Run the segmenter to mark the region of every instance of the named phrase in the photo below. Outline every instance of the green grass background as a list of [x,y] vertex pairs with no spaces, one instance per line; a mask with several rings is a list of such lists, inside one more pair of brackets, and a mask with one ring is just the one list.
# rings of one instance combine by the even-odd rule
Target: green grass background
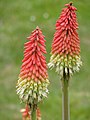
[[[51,44],[55,30],[55,23],[58,18],[62,8],[64,7],[64,4],[69,2],[69,0],[0,0],[0,120],[22,120],[21,116],[20,109],[25,106],[21,104],[20,103],[19,99],[15,92],[16,88],[15,87],[20,69],[21,63],[22,58],[23,60],[23,50],[24,44],[27,40],[26,41],[26,37],[30,35],[31,31],[34,30],[37,25],[42,29],[43,33],[46,37],[46,47],[48,54],[46,55],[47,61],[48,63],[50,56]],[[83,66],[80,72],[75,74],[72,78],[70,82],[70,89],[69,87],[70,94],[71,120],[90,120],[90,0],[73,0],[74,5],[78,8],[77,14],[79,25],[79,34],[81,42],[81,53],[83,64]],[[48,99],[45,99],[43,103],[40,106],[42,113],[42,120],[61,120],[61,114],[62,116],[61,109],[62,111],[61,106],[62,105],[61,100],[62,99],[60,82],[58,77],[54,70],[52,71],[48,71],[49,73],[49,78],[51,83],[49,87],[50,95],[49,93]]]

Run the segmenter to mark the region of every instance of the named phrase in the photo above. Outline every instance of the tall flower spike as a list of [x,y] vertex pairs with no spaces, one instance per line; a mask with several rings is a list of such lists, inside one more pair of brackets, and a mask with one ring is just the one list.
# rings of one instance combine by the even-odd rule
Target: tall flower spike
[[75,11],[77,10],[73,5],[72,7],[72,3],[71,3],[64,5],[67,6],[63,9],[61,14],[59,18],[56,23],[56,31],[54,35],[54,39],[53,39],[51,55],[50,62],[48,65],[50,69],[51,68],[56,67],[56,73],[57,71],[59,75],[60,74],[61,79],[62,79],[65,73],[66,77],[67,75],[71,76],[74,72],[79,71],[80,68],[82,64],[80,54],[80,42],[77,31],[78,27],[78,24],[76,19],[76,15]]
[[37,28],[32,32],[31,36],[30,36],[27,38],[29,41],[25,43],[24,48],[25,48],[24,55],[24,59],[22,61],[21,71],[20,72],[17,85],[17,93],[19,96],[20,100],[28,104],[32,109],[36,108],[38,103],[43,100],[43,98],[47,97],[48,91],[47,86],[48,88],[49,83],[47,71],[46,59],[45,58],[43,55],[44,54],[46,54],[45,43],[46,40],[45,40],[41,30],[40,31],[39,27],[35,27]]

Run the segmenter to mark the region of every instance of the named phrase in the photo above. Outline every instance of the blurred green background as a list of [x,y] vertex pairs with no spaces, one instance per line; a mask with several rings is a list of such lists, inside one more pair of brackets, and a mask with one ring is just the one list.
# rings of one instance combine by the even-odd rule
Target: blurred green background
[[[16,94],[16,89],[15,87],[20,69],[21,63],[22,58],[23,60],[23,52],[24,44],[27,40],[26,41],[26,37],[30,35],[31,31],[34,30],[37,25],[42,29],[43,33],[46,37],[46,47],[48,54],[46,55],[47,61],[48,63],[50,56],[51,44],[55,30],[55,23],[59,16],[62,8],[64,7],[64,4],[70,2],[69,0],[0,0],[0,120],[21,120],[22,118],[20,111],[20,109],[24,107],[24,105],[20,104],[19,98]],[[69,87],[70,95],[71,119],[72,120],[90,120],[90,0],[73,0],[74,6],[76,6],[78,10],[77,13],[78,20],[79,24],[79,34],[81,42],[81,54],[83,62],[83,66],[80,72],[75,74],[72,78],[70,82],[70,89]],[[40,106],[42,113],[42,120],[60,120],[61,118],[61,107],[62,103],[61,102],[62,98],[61,93],[61,88],[59,78],[55,72],[54,69],[53,71],[49,71],[49,75],[50,81],[51,83],[49,87],[50,93],[47,100],[46,98],[43,103]]]

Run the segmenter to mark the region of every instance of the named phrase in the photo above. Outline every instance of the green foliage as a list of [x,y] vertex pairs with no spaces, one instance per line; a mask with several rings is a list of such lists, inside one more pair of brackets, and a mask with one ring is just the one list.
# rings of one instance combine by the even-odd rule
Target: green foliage
[[[48,54],[46,55],[48,63],[50,56],[51,44],[55,30],[55,23],[64,5],[64,4],[69,2],[69,0],[22,0],[0,0],[0,54],[0,119],[3,120],[20,120],[21,118],[21,113],[19,113],[19,111],[22,107],[19,100],[18,96],[16,94],[16,89],[15,87],[21,64],[21,61],[23,57],[23,45],[25,41],[26,43],[26,38],[37,25],[42,29],[43,33],[46,37],[46,46]],[[90,86],[90,81],[89,83],[90,75],[90,46],[90,39],[89,41],[90,35],[90,1],[88,0],[73,0],[74,4],[77,8],[78,9],[77,13],[79,24],[79,34],[81,41],[81,54],[83,62],[83,66],[80,72],[73,76],[73,77],[70,83],[70,94],[71,104],[70,102],[71,110],[71,119],[74,120],[89,120],[90,118],[90,112],[89,114],[90,108]],[[43,119],[41,120],[59,120],[61,115],[61,99],[60,82],[58,77],[55,71],[49,71],[49,75],[51,83],[50,88],[49,86],[50,92],[50,93],[47,100],[46,100],[40,105],[41,107],[42,115]]]

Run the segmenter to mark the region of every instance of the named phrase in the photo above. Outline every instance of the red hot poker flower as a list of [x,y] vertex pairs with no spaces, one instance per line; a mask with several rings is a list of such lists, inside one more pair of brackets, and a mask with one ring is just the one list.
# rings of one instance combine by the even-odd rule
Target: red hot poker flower
[[28,105],[26,105],[25,109],[21,109],[20,111],[22,114],[23,120],[31,120],[30,117],[31,119],[29,112],[30,114],[30,110]]
[[56,53],[55,54],[59,53],[60,55],[65,54],[65,55],[70,54],[72,56],[76,54],[77,55],[79,55],[80,51],[80,43],[78,35],[76,31],[78,27],[78,25],[76,19],[76,12],[75,14],[76,9],[77,8],[73,7],[71,3],[70,4],[66,4],[67,8],[64,8],[62,11],[60,18],[57,20],[56,25],[56,33],[55,33],[53,42],[52,47],[52,53]]
[[25,43],[24,48],[25,48],[24,55],[24,59],[22,61],[23,63],[22,64],[20,73],[19,78],[17,85],[17,93],[22,101],[23,101],[32,105],[37,105],[37,103],[43,99],[45,97],[47,97],[48,91],[47,87],[49,83],[48,77],[47,70],[46,60],[43,54],[46,54],[45,43],[46,40],[45,40],[41,30],[40,31],[39,27],[36,27],[36,28],[27,39],[29,40],[29,41]]
[[33,31],[31,36],[27,38],[30,41],[26,43],[25,44],[24,58],[22,62],[23,62],[21,69],[20,76],[23,79],[27,78],[28,80],[32,80],[31,79],[35,81],[36,83],[39,79],[39,81],[42,81],[46,79],[47,77],[47,69],[45,57],[44,58],[43,53],[46,54],[45,44],[45,40],[43,35],[42,34],[41,30],[37,27],[36,30]]
[[77,10],[73,5],[72,7],[72,3],[71,3],[64,5],[67,7],[63,9],[61,14],[59,18],[56,23],[56,32],[55,32],[53,41],[52,45],[52,49],[51,53],[52,55],[50,59],[49,67],[55,67],[56,65],[56,70],[60,75],[62,79],[63,75],[64,70],[67,75],[68,73],[71,75],[74,73],[72,72],[79,71],[80,67],[82,64],[80,54],[80,42],[77,31],[78,27],[77,18],[76,20],[76,15],[75,11]]

